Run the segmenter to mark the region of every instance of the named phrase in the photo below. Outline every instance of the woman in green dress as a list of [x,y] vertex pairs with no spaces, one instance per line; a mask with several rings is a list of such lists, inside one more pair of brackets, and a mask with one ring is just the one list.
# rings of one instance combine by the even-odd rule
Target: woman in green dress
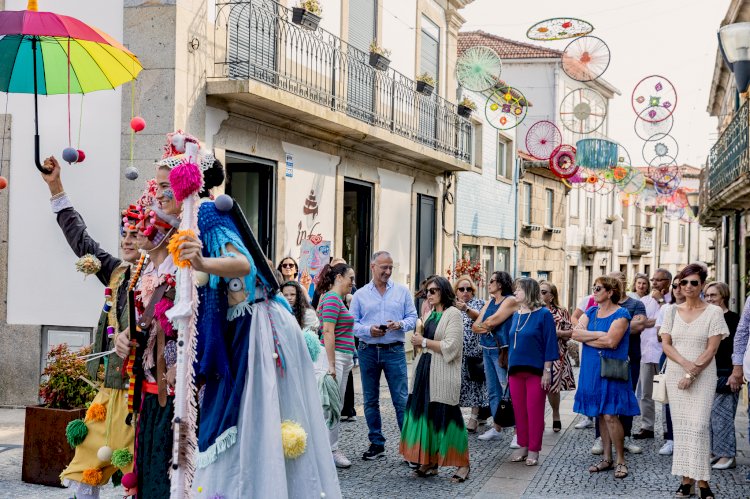
[[430,309],[423,318],[423,329],[418,326],[411,342],[421,353],[414,375],[407,403],[401,435],[400,451],[406,460],[420,465],[416,472],[421,477],[437,476],[439,466],[449,466],[458,468],[450,480],[455,483],[464,482],[469,476],[469,459],[468,436],[459,404],[461,381],[461,371],[463,347],[463,326],[461,312],[454,306],[455,295],[448,280],[439,276],[431,276],[425,284]]

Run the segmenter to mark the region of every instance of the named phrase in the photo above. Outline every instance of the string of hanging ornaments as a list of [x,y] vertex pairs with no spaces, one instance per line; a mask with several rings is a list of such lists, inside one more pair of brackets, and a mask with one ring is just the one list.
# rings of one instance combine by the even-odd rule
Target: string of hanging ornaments
[[530,27],[527,31],[526,35],[528,39],[539,41],[553,41],[579,37],[591,33],[594,29],[593,25],[585,20],[569,17],[562,17],[560,18],[551,18],[538,22]]
[[639,118],[646,121],[655,122],[663,121],[673,114],[677,106],[677,92],[673,84],[665,77],[658,75],[652,75],[644,78],[634,87],[631,97],[631,104],[634,111]]

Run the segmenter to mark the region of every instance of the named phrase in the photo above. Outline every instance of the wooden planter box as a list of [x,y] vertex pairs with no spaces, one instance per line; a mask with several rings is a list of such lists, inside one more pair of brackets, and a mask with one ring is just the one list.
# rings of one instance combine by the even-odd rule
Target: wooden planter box
[[292,9],[293,13],[292,18],[292,22],[301,26],[304,28],[314,31],[317,29],[321,20],[321,17],[308,11],[303,8],[299,7],[293,7]]
[[390,59],[382,55],[375,52],[370,52],[369,60],[369,64],[375,68],[379,70],[384,71],[388,69],[390,63]]
[[459,104],[458,107],[458,113],[461,117],[468,118],[470,117],[473,111],[473,109],[467,106],[466,106]]
[[417,83],[416,87],[418,92],[428,96],[432,94],[434,87],[428,83],[423,81],[417,81]]
[[40,406],[27,406],[25,414],[24,439],[22,467],[22,478],[24,482],[49,486],[62,487],[59,476],[74,456],[74,449],[70,447],[66,439],[65,432],[67,425],[71,421],[85,417],[86,409],[53,409]]

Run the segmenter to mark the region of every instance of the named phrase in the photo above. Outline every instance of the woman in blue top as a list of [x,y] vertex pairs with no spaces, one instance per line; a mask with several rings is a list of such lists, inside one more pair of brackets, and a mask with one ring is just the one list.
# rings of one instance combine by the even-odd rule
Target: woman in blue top
[[509,340],[509,383],[514,412],[519,449],[512,454],[511,461],[516,462],[525,461],[527,466],[537,465],[544,429],[544,416],[546,396],[552,382],[552,362],[559,359],[556,330],[554,319],[550,311],[543,305],[538,282],[530,278],[520,278],[515,282],[514,293],[520,309],[512,316]]
[[[472,331],[479,335],[479,343],[482,348],[486,382],[492,414],[496,412],[501,398],[507,384],[507,355],[509,319],[517,309],[517,303],[512,294],[512,277],[506,272],[499,271],[492,274],[488,284],[488,290],[491,296],[479,314],[480,319],[472,327]],[[496,424],[477,438],[481,440],[493,440],[500,439],[502,427]]]
[[630,380],[620,380],[601,376],[601,357],[624,361],[628,360],[630,314],[618,304],[623,292],[620,280],[609,277],[599,277],[592,288],[593,296],[597,305],[590,308],[580,320],[573,332],[573,339],[583,344],[579,381],[573,411],[591,417],[599,417],[601,435],[604,451],[602,460],[588,469],[592,473],[614,469],[611,446],[614,442],[617,455],[615,478],[625,478],[628,474],[624,453],[624,431],[618,416],[634,416],[640,413]]

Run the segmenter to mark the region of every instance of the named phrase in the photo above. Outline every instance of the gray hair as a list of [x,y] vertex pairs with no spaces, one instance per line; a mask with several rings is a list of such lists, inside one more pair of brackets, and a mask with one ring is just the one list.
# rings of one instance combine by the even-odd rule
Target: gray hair
[[392,258],[391,254],[387,251],[376,251],[372,256],[370,264],[374,264],[377,259],[382,256],[389,258],[393,259]]
[[673,281],[673,277],[670,271],[664,268],[659,268],[654,271],[654,275],[658,272],[664,273],[671,283]]

